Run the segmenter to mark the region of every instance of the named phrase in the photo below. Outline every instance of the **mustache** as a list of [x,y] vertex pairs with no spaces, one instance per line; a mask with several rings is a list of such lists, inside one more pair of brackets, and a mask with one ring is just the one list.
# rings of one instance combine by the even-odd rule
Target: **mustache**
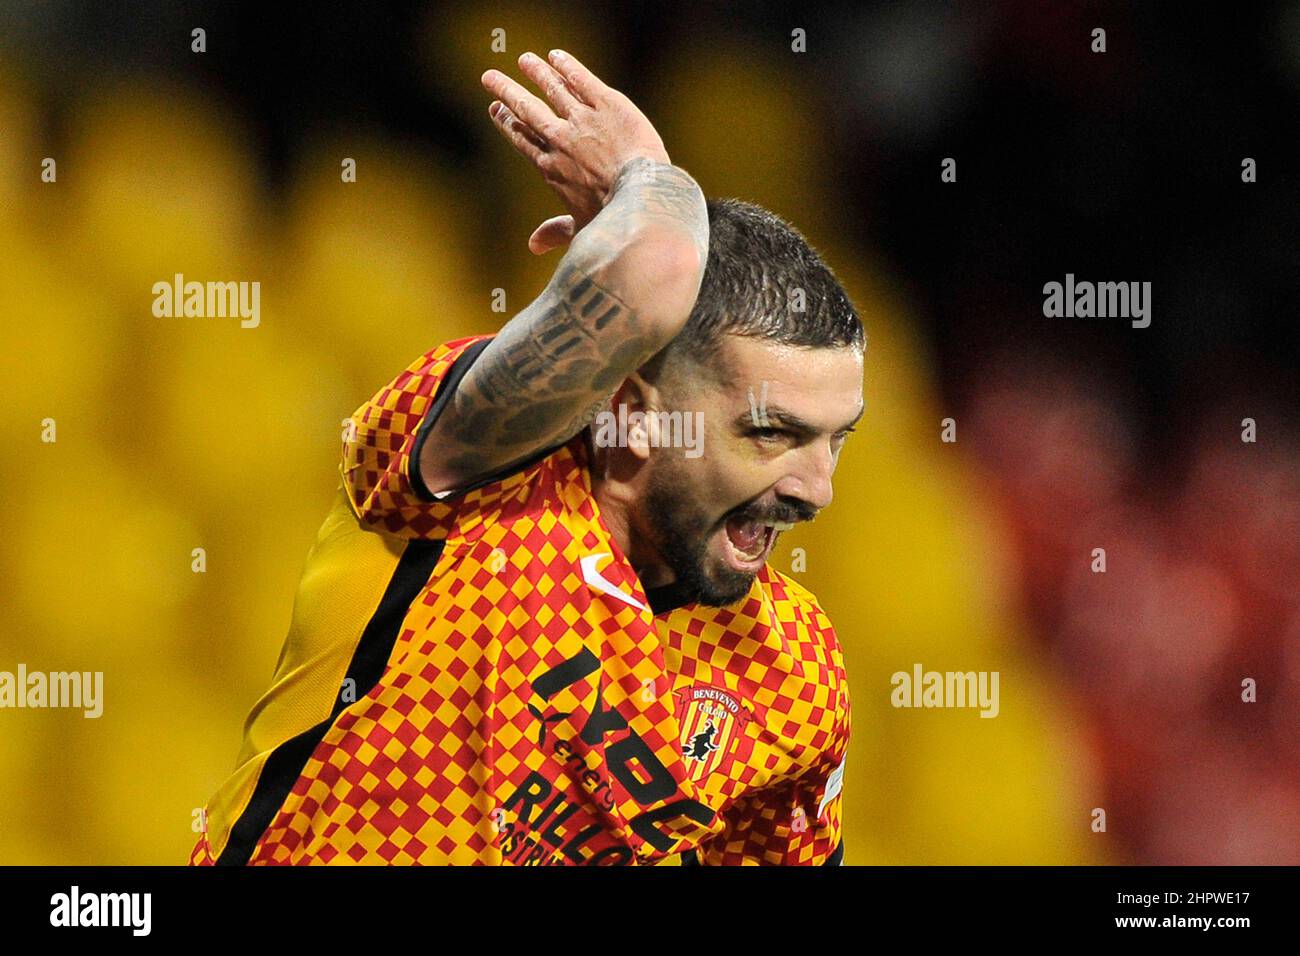
[[782,502],[771,508],[741,508],[735,514],[751,520],[768,523],[796,523],[813,521],[819,510],[804,502]]

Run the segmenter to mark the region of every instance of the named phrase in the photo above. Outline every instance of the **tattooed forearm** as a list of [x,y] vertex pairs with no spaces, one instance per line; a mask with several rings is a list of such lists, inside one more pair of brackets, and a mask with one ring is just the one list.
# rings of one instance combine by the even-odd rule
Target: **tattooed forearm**
[[[427,480],[442,481],[481,475],[521,459],[538,448],[567,439],[591,421],[624,379],[670,342],[689,314],[707,256],[708,226],[704,198],[690,176],[675,167],[639,158],[622,168],[607,205],[574,240],[542,295],[511,320],[484,350],[457,389],[451,405],[435,427],[436,439],[425,443],[421,468]],[[697,269],[683,282],[678,250],[687,240],[694,246]],[[661,275],[660,263],[668,263],[678,274]]]
[[587,409],[575,416],[575,409],[591,408],[593,390],[607,392],[642,361],[664,345],[617,295],[572,264],[562,263],[545,294],[506,327],[478,360],[454,397],[454,412],[446,433],[466,445],[478,445],[487,456],[503,447],[527,444],[553,430],[575,432],[586,424]]
[[559,272],[540,300],[510,324],[498,335],[487,361],[481,363],[474,377],[474,386],[488,404],[498,403],[526,393],[540,377],[552,373],[556,365],[585,339],[591,339],[591,333],[582,321],[581,304],[577,290],[585,279],[571,266],[562,264]]
[[705,200],[697,183],[683,169],[641,157],[626,163],[615,180],[613,193],[626,192],[630,205],[648,216],[679,224],[688,230],[696,244],[702,261],[706,259],[708,244],[708,224]]

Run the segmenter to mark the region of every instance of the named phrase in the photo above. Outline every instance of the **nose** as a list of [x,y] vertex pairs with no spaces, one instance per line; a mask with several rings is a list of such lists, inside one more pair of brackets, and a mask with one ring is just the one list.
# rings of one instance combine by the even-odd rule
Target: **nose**
[[835,458],[828,445],[813,442],[801,449],[792,459],[793,468],[777,483],[774,489],[777,495],[801,500],[819,511],[830,504],[833,496],[832,476],[835,465]]

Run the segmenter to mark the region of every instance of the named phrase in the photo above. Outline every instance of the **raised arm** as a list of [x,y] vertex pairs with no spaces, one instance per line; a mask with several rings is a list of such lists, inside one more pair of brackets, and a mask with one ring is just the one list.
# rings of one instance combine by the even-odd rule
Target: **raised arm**
[[668,344],[681,329],[694,305],[707,257],[708,219],[703,195],[691,176],[671,164],[652,125],[625,96],[605,86],[570,56],[552,56],[551,65],[527,53],[520,65],[546,95],[551,107],[496,70],[484,74],[484,85],[500,98],[489,110],[496,125],[560,195],[570,214],[544,223],[529,242],[536,252],[574,238],[542,294],[508,322],[475,361],[421,447],[420,471],[430,492],[454,489],[567,439],[588,423],[626,377]]

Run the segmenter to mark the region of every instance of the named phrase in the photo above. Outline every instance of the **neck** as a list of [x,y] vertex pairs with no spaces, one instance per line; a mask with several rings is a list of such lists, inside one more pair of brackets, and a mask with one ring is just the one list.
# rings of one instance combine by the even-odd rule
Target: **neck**
[[634,526],[634,506],[640,495],[639,486],[633,481],[620,477],[621,468],[616,467],[609,447],[595,447],[589,430],[586,436],[591,465],[593,492],[605,523],[619,548],[633,566],[644,589],[657,588],[674,582],[676,577],[644,535]]

